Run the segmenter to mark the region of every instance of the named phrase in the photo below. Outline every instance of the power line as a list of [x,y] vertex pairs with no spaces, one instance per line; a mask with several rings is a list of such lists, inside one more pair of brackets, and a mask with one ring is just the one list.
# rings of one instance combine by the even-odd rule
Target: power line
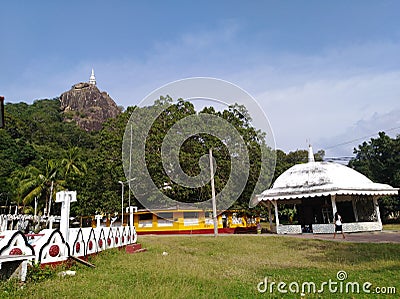
[[355,157],[349,156],[344,156],[342,157],[324,157],[324,161],[349,161]]
[[[358,138],[348,141],[341,143],[325,148],[325,150],[334,148],[345,145],[353,143],[357,141],[364,140],[371,137],[375,136],[379,134],[379,132],[370,135]],[[400,129],[400,125],[399,127],[390,128],[390,129],[383,130],[383,132],[388,132],[393,131],[399,129]],[[380,132],[382,132],[381,130]]]

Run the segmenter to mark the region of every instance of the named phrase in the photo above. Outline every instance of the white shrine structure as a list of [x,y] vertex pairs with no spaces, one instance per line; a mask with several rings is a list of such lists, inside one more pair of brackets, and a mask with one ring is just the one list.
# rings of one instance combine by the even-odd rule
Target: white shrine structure
[[96,85],[96,80],[93,68],[92,67],[91,74],[89,80],[88,84],[89,83],[91,85],[97,86]]
[[[315,162],[311,145],[309,148],[308,163],[294,165],[279,176],[271,187],[255,197],[257,201],[268,208],[270,225],[273,231],[279,234],[300,234],[306,232],[315,233],[334,233],[333,217],[337,211],[342,217],[344,232],[376,231],[382,230],[382,225],[378,202],[379,197],[398,194],[399,189],[386,184],[375,183],[362,174],[350,168],[340,164],[331,162]],[[296,212],[296,216],[288,224],[280,224],[279,209],[289,205]],[[274,210],[275,224],[272,220],[272,206]]]

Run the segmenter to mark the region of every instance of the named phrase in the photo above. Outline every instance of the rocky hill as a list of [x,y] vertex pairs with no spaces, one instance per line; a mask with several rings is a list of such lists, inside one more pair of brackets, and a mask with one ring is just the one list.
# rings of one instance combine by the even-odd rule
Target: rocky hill
[[107,119],[115,117],[122,112],[120,110],[112,98],[105,92],[101,92],[95,85],[87,83],[79,83],[72,86],[70,90],[61,94],[60,101],[61,99],[61,108],[64,113],[64,119],[67,121],[74,121],[82,128],[87,131],[93,131],[100,130],[103,124]]

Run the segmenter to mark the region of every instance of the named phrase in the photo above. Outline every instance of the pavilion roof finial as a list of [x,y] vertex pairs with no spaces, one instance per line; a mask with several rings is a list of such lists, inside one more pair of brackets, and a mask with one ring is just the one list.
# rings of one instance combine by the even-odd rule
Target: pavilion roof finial
[[308,162],[315,162],[313,150],[311,144],[309,144],[308,155]]
[[92,67],[91,75],[89,79],[89,84],[94,85],[96,85],[96,79],[95,77],[93,68]]

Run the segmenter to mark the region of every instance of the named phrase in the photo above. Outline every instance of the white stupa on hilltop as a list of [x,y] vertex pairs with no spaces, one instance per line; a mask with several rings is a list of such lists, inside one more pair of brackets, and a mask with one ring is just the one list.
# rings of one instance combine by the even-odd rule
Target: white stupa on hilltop
[[94,85],[96,85],[96,79],[95,77],[93,67],[91,73],[89,80],[89,84]]

